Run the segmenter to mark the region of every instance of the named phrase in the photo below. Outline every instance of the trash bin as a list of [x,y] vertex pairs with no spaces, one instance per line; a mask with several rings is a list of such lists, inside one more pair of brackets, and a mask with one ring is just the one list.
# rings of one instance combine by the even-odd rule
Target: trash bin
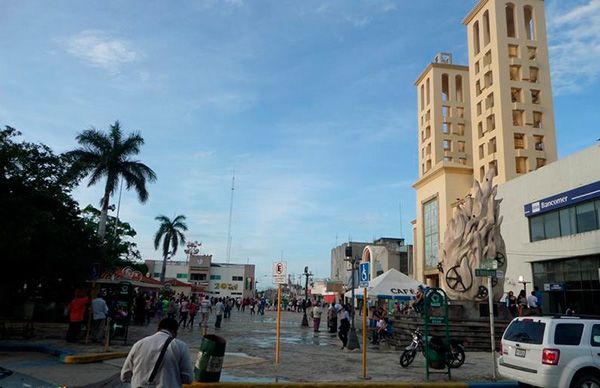
[[434,369],[445,369],[446,365],[446,346],[444,343],[442,338],[438,337],[432,337],[428,343],[427,352],[426,356],[429,362],[429,366]]
[[215,335],[209,334],[204,336],[197,357],[194,369],[194,380],[200,382],[219,382],[224,358],[226,345],[226,340],[222,337]]

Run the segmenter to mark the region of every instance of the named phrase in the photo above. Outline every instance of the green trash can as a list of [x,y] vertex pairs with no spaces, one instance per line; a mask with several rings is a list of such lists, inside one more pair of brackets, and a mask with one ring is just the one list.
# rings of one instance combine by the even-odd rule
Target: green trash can
[[222,337],[215,335],[209,334],[204,336],[199,350],[194,368],[194,380],[200,382],[219,382],[224,358],[226,345],[226,340]]
[[434,369],[446,369],[446,347],[442,339],[438,337],[432,337],[428,343],[427,352],[426,356],[429,362],[429,366]]

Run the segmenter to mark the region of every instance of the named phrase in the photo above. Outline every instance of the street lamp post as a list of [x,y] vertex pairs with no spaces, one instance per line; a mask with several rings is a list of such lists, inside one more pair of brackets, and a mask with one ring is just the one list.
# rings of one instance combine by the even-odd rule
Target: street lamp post
[[[355,310],[354,306],[355,294],[355,273],[356,265],[359,261],[358,257],[353,257],[352,252],[352,247],[349,243],[345,250],[346,259],[351,265],[351,283],[352,287],[351,296],[352,301],[351,304],[351,326],[348,337],[347,347],[349,350],[358,349],[359,345],[358,338],[356,334],[354,317],[355,319]],[[364,300],[363,303],[367,303]]]
[[526,288],[528,283],[532,283],[531,282],[525,281],[523,276],[521,275],[519,275],[518,280],[519,283],[523,284],[523,290],[525,291],[525,295],[527,298],[527,290]]
[[188,261],[191,261],[191,257],[199,253],[199,248],[202,244],[197,241],[193,241],[195,242],[189,242],[186,244],[186,248],[188,248],[183,251],[189,256],[187,257]]
[[305,276],[305,291],[304,308],[302,321],[301,326],[304,327],[309,327],[308,320],[306,311],[306,307],[308,302],[308,280],[311,275],[313,274],[308,271],[308,266],[305,266],[303,276]]

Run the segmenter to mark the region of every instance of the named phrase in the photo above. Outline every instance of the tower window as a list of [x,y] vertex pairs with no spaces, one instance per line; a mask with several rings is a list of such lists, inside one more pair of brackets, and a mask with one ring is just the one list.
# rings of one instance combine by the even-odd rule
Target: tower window
[[488,154],[492,154],[497,152],[497,149],[496,138],[494,137],[490,139],[488,143]]
[[478,138],[482,138],[484,134],[482,122],[480,121],[478,124]]
[[424,108],[424,99],[425,97],[424,86],[422,83],[420,90],[420,98],[421,112]]
[[530,6],[525,6],[524,9],[524,17],[525,27],[527,39],[531,40],[535,40],[535,25],[533,13],[533,8]]
[[446,134],[450,133],[451,124],[447,122],[444,122],[442,125],[442,130],[444,134]]
[[543,151],[544,149],[544,136],[540,135],[535,135],[533,136],[534,140],[534,146],[535,150],[539,151]]
[[482,144],[478,146],[479,153],[479,157],[481,160],[484,156],[484,145]]
[[452,157],[448,156],[444,156],[443,160],[448,162],[452,162]]
[[478,104],[477,102],[476,109],[478,117],[480,114],[481,116],[482,110],[482,104],[480,101]]
[[459,118],[464,118],[464,107],[458,107],[456,109],[458,119]]
[[463,141],[458,141],[457,144],[458,152],[464,153],[466,149],[466,143]]
[[443,142],[443,147],[444,151],[451,151],[451,141],[446,139],[444,139]]
[[514,15],[515,8],[514,4],[510,3],[507,3],[505,9],[506,13],[507,35],[509,37],[516,37],[515,30],[515,13]]
[[514,133],[514,148],[517,149],[524,149],[525,147],[525,135],[521,133]]
[[526,173],[526,171],[527,157],[516,157],[516,161],[515,159],[516,165],[516,172],[517,174],[521,174]]
[[485,177],[485,168],[486,167],[482,166],[480,168],[480,181],[483,181]]
[[451,107],[443,105],[445,106],[442,106],[442,114],[444,118],[450,117],[450,108]]
[[487,131],[491,131],[495,129],[495,116],[493,113],[486,118],[486,129]]
[[462,136],[464,135],[464,124],[458,124],[453,127],[454,128],[455,128],[454,134]]
[[492,54],[490,49],[489,52],[488,50],[484,56],[483,61],[484,66],[487,66],[491,64],[492,60]]
[[518,65],[511,65],[509,69],[510,73],[510,80],[515,81],[519,81],[521,80],[521,76],[520,71],[521,73],[521,67]]
[[532,88],[531,93],[531,102],[534,104],[540,104],[540,91],[538,90],[533,90]]
[[463,93],[462,80],[462,76],[460,75],[456,75],[455,78],[455,87],[456,97],[456,101],[461,102],[463,102]]
[[476,55],[480,52],[480,48],[479,23],[480,22],[476,21],[473,26],[473,41],[474,51]]
[[529,46],[527,47],[528,51],[528,56],[529,60],[535,60],[537,57],[537,48],[532,46]]
[[536,158],[536,168],[540,168],[546,165],[546,159],[544,158]]
[[491,93],[486,97],[485,103],[486,101],[486,109],[489,109],[494,107],[494,95],[495,94]]
[[448,101],[449,99],[449,79],[448,74],[443,73],[441,78],[442,86],[441,95],[442,101]]
[[430,80],[431,79],[427,78],[426,83],[426,104],[429,105],[430,103]]
[[493,77],[491,69],[490,71],[486,72],[484,76],[484,84],[486,88],[491,86],[493,83]]
[[533,66],[529,68],[529,78],[530,82],[535,83],[539,82],[538,81],[538,74],[539,70],[537,67],[533,67]]
[[490,41],[490,29],[489,16],[489,12],[485,11],[483,15],[483,45],[486,46]]
[[518,50],[518,45],[514,45],[510,44],[508,46],[508,50],[509,58],[517,58],[519,57]]
[[511,100],[513,103],[522,102],[522,89],[520,88],[511,88]]
[[481,93],[482,92],[480,80],[477,80],[476,83],[475,87],[476,91],[476,96],[479,96]]
[[542,112],[534,111],[533,114],[533,127],[536,128],[542,128]]
[[477,63],[476,61],[474,66],[475,70],[475,74],[479,74],[480,70],[480,65],[478,60]]
[[513,110],[512,113],[513,126],[519,127],[523,126],[523,110]]
[[498,175],[498,171],[497,164],[496,160],[494,160],[489,163],[489,168],[494,170],[494,177]]

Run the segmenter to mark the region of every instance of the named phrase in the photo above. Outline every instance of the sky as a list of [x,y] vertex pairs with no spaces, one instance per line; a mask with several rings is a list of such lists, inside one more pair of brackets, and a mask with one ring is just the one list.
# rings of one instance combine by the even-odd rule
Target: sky
[[[105,130],[118,119],[126,132],[140,131],[146,142],[138,158],[157,172],[158,182],[149,185],[150,199],[142,205],[133,192],[123,192],[119,217],[137,229],[136,241],[145,260],[162,258],[152,245],[159,215],[186,215],[189,229],[187,239],[202,242],[201,253],[213,255],[213,261],[225,262],[232,176],[236,171],[231,230],[231,263],[256,263],[257,280],[268,285],[273,261],[287,260],[289,273],[299,274],[306,264],[317,278],[329,277],[331,248],[348,240],[369,242],[378,237],[403,237],[412,243],[411,222],[415,217],[415,194],[412,185],[418,177],[416,91],[413,82],[439,51],[452,52],[456,64],[467,64],[466,28],[461,21],[477,2],[473,0],[440,1],[342,0],[300,1],[283,0],[109,1],[0,1],[0,124],[19,128],[25,140],[45,143],[60,153],[76,148],[75,135],[92,127]],[[545,0],[559,158],[593,145],[600,135],[600,0]],[[103,184],[89,187],[85,181],[72,193],[82,206],[99,203]],[[185,259],[182,246],[175,259]]]

